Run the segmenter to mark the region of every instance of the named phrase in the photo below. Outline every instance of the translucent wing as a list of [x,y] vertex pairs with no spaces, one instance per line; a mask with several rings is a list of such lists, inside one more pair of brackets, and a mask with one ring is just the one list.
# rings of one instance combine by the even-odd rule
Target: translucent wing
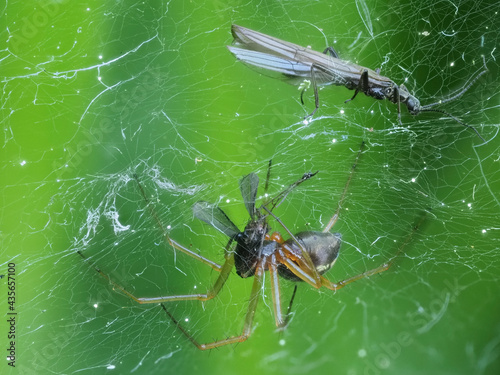
[[230,52],[239,60],[261,69],[269,70],[289,76],[295,76],[303,78],[311,78],[311,64],[305,64],[282,57],[272,55],[268,53],[257,51],[231,46],[227,46]]
[[255,206],[256,198],[259,182],[258,176],[254,173],[250,173],[242,178],[240,181],[240,189],[244,202],[246,208],[251,218],[254,218],[256,211]]
[[212,205],[205,201],[199,201],[194,204],[192,209],[195,217],[199,219],[212,226],[229,237],[234,238],[240,231],[236,226],[228,217],[218,206]]
[[[281,40],[259,32],[236,25],[232,25],[232,32],[234,39],[234,46],[226,46],[239,60],[253,66],[282,74],[296,84],[307,78],[311,78],[311,69],[313,69],[316,83],[323,84],[345,85],[349,76],[354,74],[358,79],[364,68],[317,51],[296,44]],[[376,73],[368,69],[371,75]]]

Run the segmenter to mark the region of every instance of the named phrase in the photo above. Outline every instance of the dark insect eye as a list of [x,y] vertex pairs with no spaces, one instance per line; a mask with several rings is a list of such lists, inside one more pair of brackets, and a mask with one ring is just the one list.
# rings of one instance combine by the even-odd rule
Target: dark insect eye
[[392,87],[387,87],[385,91],[386,95],[392,95],[393,89]]

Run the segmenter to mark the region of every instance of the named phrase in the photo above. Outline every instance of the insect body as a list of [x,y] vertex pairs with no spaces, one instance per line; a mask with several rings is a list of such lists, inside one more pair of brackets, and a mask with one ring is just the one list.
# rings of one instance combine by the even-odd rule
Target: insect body
[[299,85],[306,80],[312,80],[315,98],[315,108],[309,116],[313,115],[319,108],[319,99],[317,86],[335,85],[342,86],[355,91],[353,96],[345,102],[353,100],[359,92],[379,100],[386,99],[398,105],[398,119],[401,124],[401,104],[405,105],[412,116],[424,112],[438,112],[449,116],[461,124],[475,131],[478,136],[483,139],[475,128],[464,123],[456,117],[438,109],[430,109],[436,105],[450,101],[460,96],[481,76],[487,72],[487,67],[482,71],[462,90],[457,95],[439,102],[422,106],[417,98],[411,94],[404,85],[398,85],[390,79],[379,74],[379,70],[375,71],[347,61],[341,60],[331,46],[326,48],[323,53],[269,36],[253,30],[236,25],[232,25],[232,32],[234,40],[233,46],[227,46],[230,52],[234,54],[236,58],[250,65],[280,74],[291,83]]
[[209,224],[228,236],[231,240],[236,242],[234,253],[235,268],[238,275],[243,278],[254,276],[259,263],[264,263],[264,270],[269,270],[271,258],[275,258],[282,261],[287,258],[285,262],[278,265],[277,269],[280,276],[295,281],[301,281],[300,272],[286,267],[285,264],[292,262],[296,264],[304,263],[311,267],[308,271],[312,277],[323,274],[331,268],[337,258],[341,242],[341,235],[337,233],[309,231],[300,232],[288,240],[284,241],[279,233],[270,234],[270,228],[267,220],[273,210],[267,207],[277,205],[276,199],[283,199],[289,191],[316,174],[308,173],[275,198],[257,209],[255,203],[258,184],[258,176],[252,173],[243,177],[240,182],[240,188],[250,219],[242,233],[219,207],[213,207],[205,201],[198,202],[194,205],[193,210],[195,217]]

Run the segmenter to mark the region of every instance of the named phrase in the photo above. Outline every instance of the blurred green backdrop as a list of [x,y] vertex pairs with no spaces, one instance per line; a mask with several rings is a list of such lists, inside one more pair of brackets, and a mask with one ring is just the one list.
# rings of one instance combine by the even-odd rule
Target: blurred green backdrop
[[[496,374],[500,369],[500,304],[499,215],[500,181],[498,48],[500,24],[497,2],[475,1],[441,2],[316,1],[175,2],[135,2],[60,1],[6,4],[1,21],[2,156],[1,274],[6,274],[8,262],[16,263],[18,321],[15,369],[2,364],[11,373],[41,374],[172,373],[304,374],[313,372],[347,374]],[[208,268],[169,250],[145,205],[132,175],[137,173],[172,238],[221,263],[225,236],[193,219],[191,207],[198,199],[218,203],[241,229],[248,219],[238,190],[238,179],[254,170],[264,180],[268,160],[273,160],[269,194],[276,193],[307,171],[321,171],[315,178],[297,188],[275,212],[292,231],[322,228],[333,213],[362,140],[367,142],[335,230],[343,234],[342,255],[328,277],[337,281],[379,265],[396,253],[423,211],[427,217],[392,269],[381,275],[352,284],[335,294],[300,285],[290,326],[284,333],[275,332],[269,297],[260,301],[252,335],[246,343],[199,353],[169,321],[158,305],[140,306],[118,293],[75,253],[81,250],[125,288],[142,297],[203,291],[217,276]],[[315,104],[310,91],[302,107],[296,88],[259,74],[235,60],[224,46],[231,43],[230,25],[234,22],[320,51],[332,44],[343,58],[375,69],[405,85],[426,105],[461,89],[480,69],[484,54],[489,71],[464,96],[442,107],[478,129],[487,143],[483,143],[473,132],[438,114],[423,114],[413,119],[403,108],[403,127],[398,124],[396,106],[363,96],[345,105],[352,92],[336,86],[320,91],[320,110],[310,123],[302,120]],[[216,301],[172,303],[169,308],[202,343],[240,333],[252,282],[233,275]],[[1,279],[0,308],[7,313],[7,278]],[[282,282],[284,299],[289,298],[294,285]],[[2,344],[7,348],[8,325],[3,321]]]

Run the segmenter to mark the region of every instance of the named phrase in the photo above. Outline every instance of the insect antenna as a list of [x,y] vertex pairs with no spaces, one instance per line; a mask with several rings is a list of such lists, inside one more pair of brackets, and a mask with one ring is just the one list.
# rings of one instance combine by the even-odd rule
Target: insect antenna
[[484,55],[481,57],[483,58],[483,62],[484,70],[477,74],[477,76],[471,80],[469,84],[468,84],[461,90],[456,94],[451,97],[448,98],[434,103],[425,105],[420,107],[420,110],[423,111],[427,109],[431,108],[436,105],[443,104],[454,100],[458,98],[464,94],[480,77],[489,71],[486,65],[486,63]]
[[486,142],[486,141],[480,134],[476,128],[472,126],[465,123],[456,117],[447,112],[443,110],[437,109],[430,109],[422,107],[419,112],[436,112],[441,113],[452,118],[454,120],[460,124],[474,131],[479,138],[484,142]]
[[[289,186],[284,190],[276,196],[262,205],[262,208],[265,208],[266,211],[272,211],[281,204],[292,190],[305,181],[315,176],[319,172],[317,171],[313,173],[309,172],[304,174],[301,178]],[[267,209],[269,205],[271,208]]]
[[461,90],[456,94],[446,99],[433,103],[421,106],[418,108],[418,112],[436,112],[444,114],[450,117],[460,124],[474,131],[482,141],[487,142],[474,127],[465,123],[449,113],[443,110],[437,109],[432,109],[432,107],[455,100],[464,94],[481,76],[488,72],[484,55],[482,55],[483,61],[484,70],[478,73],[475,78],[474,78]]
[[272,160],[271,158],[268,163],[268,166],[266,178],[264,190],[264,194],[267,194],[271,174]]

